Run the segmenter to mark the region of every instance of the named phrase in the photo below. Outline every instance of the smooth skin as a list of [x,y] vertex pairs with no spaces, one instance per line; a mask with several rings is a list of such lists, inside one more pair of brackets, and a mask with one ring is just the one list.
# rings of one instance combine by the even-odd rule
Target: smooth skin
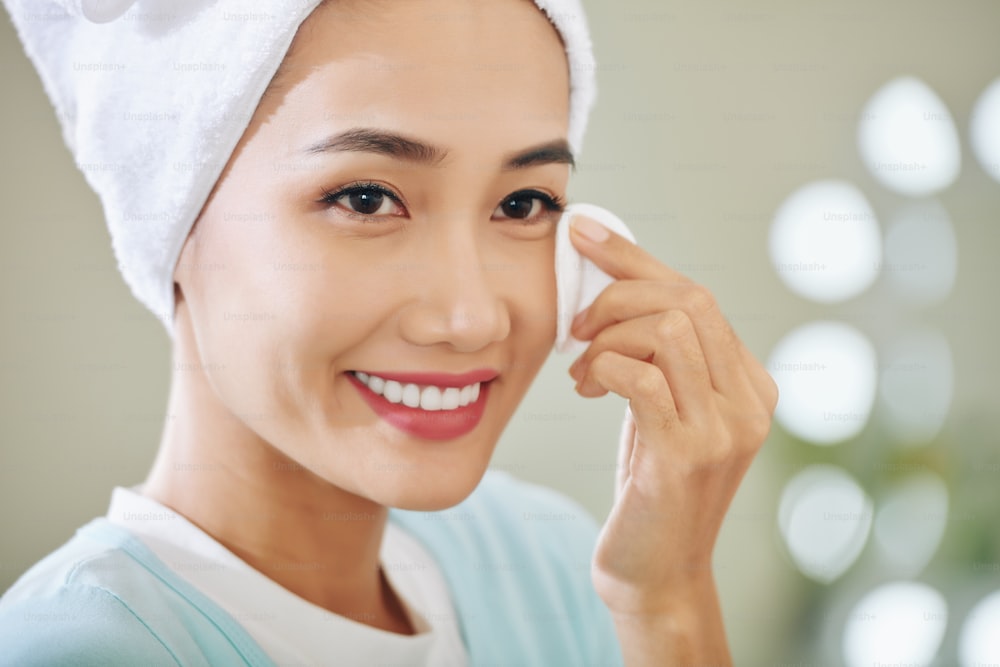
[[[272,580],[324,609],[397,633],[414,631],[377,563],[388,507],[436,511],[461,502],[481,480],[501,433],[551,350],[555,337],[554,231],[559,215],[528,196],[507,207],[513,194],[529,190],[541,197],[564,198],[570,168],[557,149],[568,133],[568,67],[558,34],[530,0],[394,2],[343,0],[322,5],[302,26],[274,87],[265,95],[185,245],[175,273],[174,375],[161,447],[143,492],[179,512]],[[710,293],[619,236],[595,242],[574,230],[573,244],[618,280],[599,296],[574,335],[592,342],[573,370],[581,396],[617,393],[630,401],[620,451],[623,467],[615,503],[594,553],[593,582],[614,618],[628,666],[730,663],[710,563],[716,535],[737,486],[768,430],[777,394],[775,384],[729,328]],[[486,367],[498,370],[482,420],[469,434],[450,441],[425,441],[393,428],[372,412],[349,379],[348,370],[463,372]],[[438,155],[388,155],[382,149],[317,150],[329,137],[361,127],[393,133],[438,149]],[[328,196],[357,183],[376,184],[394,194],[363,216],[357,198]],[[535,159],[511,169],[511,158],[535,154]]]

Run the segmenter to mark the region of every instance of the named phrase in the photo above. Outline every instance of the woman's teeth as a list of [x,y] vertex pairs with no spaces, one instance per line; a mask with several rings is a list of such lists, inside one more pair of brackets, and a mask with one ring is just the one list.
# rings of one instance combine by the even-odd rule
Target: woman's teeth
[[444,410],[453,410],[477,401],[480,393],[480,383],[475,383],[459,388],[453,387],[421,386],[414,384],[406,384],[357,371],[352,373],[374,393],[382,396],[391,403],[401,403],[409,407],[431,411]]

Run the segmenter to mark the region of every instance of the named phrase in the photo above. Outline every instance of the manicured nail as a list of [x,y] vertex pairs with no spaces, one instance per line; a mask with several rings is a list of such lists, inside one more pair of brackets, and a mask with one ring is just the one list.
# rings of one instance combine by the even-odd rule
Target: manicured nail
[[572,222],[572,227],[577,231],[590,240],[599,243],[604,241],[609,237],[610,233],[607,228],[597,222],[585,217],[575,217]]

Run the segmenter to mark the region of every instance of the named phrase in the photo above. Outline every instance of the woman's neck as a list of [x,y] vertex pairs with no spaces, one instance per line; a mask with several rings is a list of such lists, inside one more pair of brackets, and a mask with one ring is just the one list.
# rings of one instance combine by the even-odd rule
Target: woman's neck
[[[408,635],[414,631],[401,604],[380,571],[379,553],[388,515],[386,507],[335,487],[272,447],[221,404],[201,370],[175,371],[168,404],[168,415],[158,454],[144,487],[144,494],[180,513],[258,571],[301,598],[337,614],[374,627]],[[183,358],[183,344],[175,344],[175,368],[200,369],[198,362]]]

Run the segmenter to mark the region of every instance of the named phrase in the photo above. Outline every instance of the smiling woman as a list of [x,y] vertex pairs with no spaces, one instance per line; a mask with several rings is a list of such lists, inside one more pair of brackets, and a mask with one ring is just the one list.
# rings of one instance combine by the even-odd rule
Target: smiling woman
[[[776,400],[775,385],[730,329],[710,293],[587,217],[573,220],[572,244],[615,281],[573,323],[574,336],[590,345],[570,370],[583,397],[616,393],[628,399],[616,503],[600,535],[583,509],[550,491],[487,470],[497,442],[556,341],[558,291],[553,264],[567,185],[593,95],[593,67],[582,9],[575,0],[449,0],[262,3],[206,2],[157,15],[136,2],[50,2],[40,23],[37,4],[5,0],[81,163],[129,165],[87,174],[103,201],[123,273],[136,295],[162,318],[172,338],[175,373],[159,453],[143,485],[115,489],[110,510],[23,576],[0,601],[0,650],[17,664],[391,664],[395,665],[722,664],[729,660],[709,563],[717,531],[739,481],[767,433]],[[80,83],[65,71],[90,47],[106,61],[127,60],[122,78]],[[160,168],[169,159],[192,167],[165,181]],[[199,66],[174,61],[176,53],[196,54]],[[133,106],[111,114],[108,102]],[[150,126],[154,116],[177,126]]]
[[[483,3],[475,12],[436,27],[436,41],[406,28],[420,22],[432,6],[455,12],[454,3],[326,3],[312,14],[294,42],[276,85],[265,94],[182,249],[176,279],[175,356],[195,363],[216,362],[226,371],[191,374],[175,385],[169,412],[193,416],[171,424],[146,491],[190,517],[220,505],[205,498],[235,494],[216,479],[205,489],[172,492],[171,459],[188,460],[207,451],[228,462],[257,447],[264,470],[280,455],[300,463],[313,475],[275,481],[297,500],[313,484],[312,497],[362,504],[432,510],[451,506],[467,496],[483,476],[498,437],[552,347],[555,327],[554,234],[568,179],[568,68],[558,33],[531,2]],[[477,380],[487,389],[466,409],[421,414],[420,401],[470,385]],[[509,49],[539,65],[485,75],[467,63]],[[270,312],[274,317],[251,328],[238,321],[218,322],[218,312]],[[261,262],[276,258],[317,267],[311,271],[260,271]],[[223,418],[229,413],[259,413],[265,405],[273,417],[251,426]],[[226,222],[245,209],[261,213],[264,222],[250,227]],[[385,394],[353,380],[359,371],[386,381]],[[288,537],[318,534],[313,525],[294,526],[283,517]],[[541,120],[521,113],[529,103],[553,110]],[[189,270],[210,260],[225,264],[226,273]],[[318,553],[344,553],[344,549],[309,538]],[[206,518],[199,522],[217,536],[231,529]],[[520,270],[496,272],[483,267],[516,264]],[[495,31],[490,25],[518,25],[516,31]],[[431,448],[419,436],[442,435]],[[261,497],[264,507],[274,507],[274,497]],[[395,471],[373,467],[391,461]]]

